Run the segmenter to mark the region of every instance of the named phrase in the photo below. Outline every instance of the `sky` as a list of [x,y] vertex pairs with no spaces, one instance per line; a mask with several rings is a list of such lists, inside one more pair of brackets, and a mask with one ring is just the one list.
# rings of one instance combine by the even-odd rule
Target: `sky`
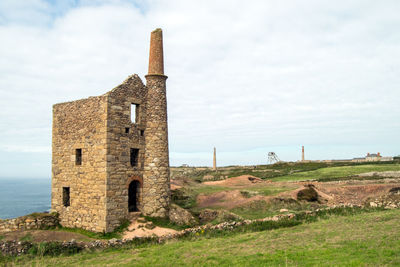
[[396,0],[375,1],[371,0],[318,0],[210,1],[170,0],[166,1],[90,0],[47,1],[43,0],[0,0],[0,178],[28,177],[47,178],[51,177],[51,129],[53,104],[103,94],[121,83],[130,75],[136,73],[143,79],[147,71],[150,32],[159,27],[163,29],[164,41],[165,72],[168,76],[167,85],[170,161],[170,165],[212,166],[213,147],[217,147],[217,165],[235,165],[266,164],[268,152],[273,151],[283,161],[295,161],[301,158],[301,146],[305,145],[306,159],[338,159],[360,157],[369,152],[392,156],[400,154],[400,119],[400,87],[400,2]]

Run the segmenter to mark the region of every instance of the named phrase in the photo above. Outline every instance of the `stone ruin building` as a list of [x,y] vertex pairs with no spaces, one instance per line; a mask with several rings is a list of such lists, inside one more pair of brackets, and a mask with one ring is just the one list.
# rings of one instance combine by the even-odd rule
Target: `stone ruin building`
[[98,232],[109,232],[118,227],[123,219],[130,219],[132,214],[140,212],[144,215],[156,217],[168,217],[170,198],[166,88],[166,77],[164,73],[162,29],[156,29],[151,33],[149,67],[145,86],[137,74],[128,77],[123,83],[103,95],[75,101],[57,104],[53,106],[52,150],[52,211],[59,213],[61,225],[68,227],[76,227]]

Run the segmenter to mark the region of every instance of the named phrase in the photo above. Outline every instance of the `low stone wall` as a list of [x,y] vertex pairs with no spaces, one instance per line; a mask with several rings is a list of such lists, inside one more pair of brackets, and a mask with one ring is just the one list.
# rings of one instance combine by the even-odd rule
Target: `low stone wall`
[[4,242],[0,242],[0,255],[13,256],[17,256],[28,253],[30,248],[33,246],[33,243],[26,241],[22,242],[18,241],[2,241]]
[[51,213],[53,214],[43,213],[34,213],[32,214],[12,219],[0,220],[0,233],[10,232],[14,231],[29,230],[46,229],[53,228],[59,225],[59,220],[57,214]]

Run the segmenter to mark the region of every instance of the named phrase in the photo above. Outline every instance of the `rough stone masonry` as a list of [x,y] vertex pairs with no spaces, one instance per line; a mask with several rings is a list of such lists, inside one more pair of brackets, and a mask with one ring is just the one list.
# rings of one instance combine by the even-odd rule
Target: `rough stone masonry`
[[75,101],[53,105],[52,158],[52,211],[59,213],[60,224],[67,227],[77,227],[99,232],[110,232],[120,225],[122,220],[129,219],[132,212],[140,212],[144,215],[158,217],[168,217],[170,198],[168,136],[166,92],[166,77],[164,74],[162,29],[156,29],[151,33],[149,67],[145,86],[137,74],[129,77],[120,85],[103,95]]

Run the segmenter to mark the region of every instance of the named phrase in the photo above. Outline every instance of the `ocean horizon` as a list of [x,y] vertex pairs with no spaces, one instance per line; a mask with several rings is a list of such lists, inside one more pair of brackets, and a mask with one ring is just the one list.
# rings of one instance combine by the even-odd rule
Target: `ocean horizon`
[[45,212],[50,210],[51,204],[51,178],[0,178],[0,219],[9,219],[29,214],[35,212]]

